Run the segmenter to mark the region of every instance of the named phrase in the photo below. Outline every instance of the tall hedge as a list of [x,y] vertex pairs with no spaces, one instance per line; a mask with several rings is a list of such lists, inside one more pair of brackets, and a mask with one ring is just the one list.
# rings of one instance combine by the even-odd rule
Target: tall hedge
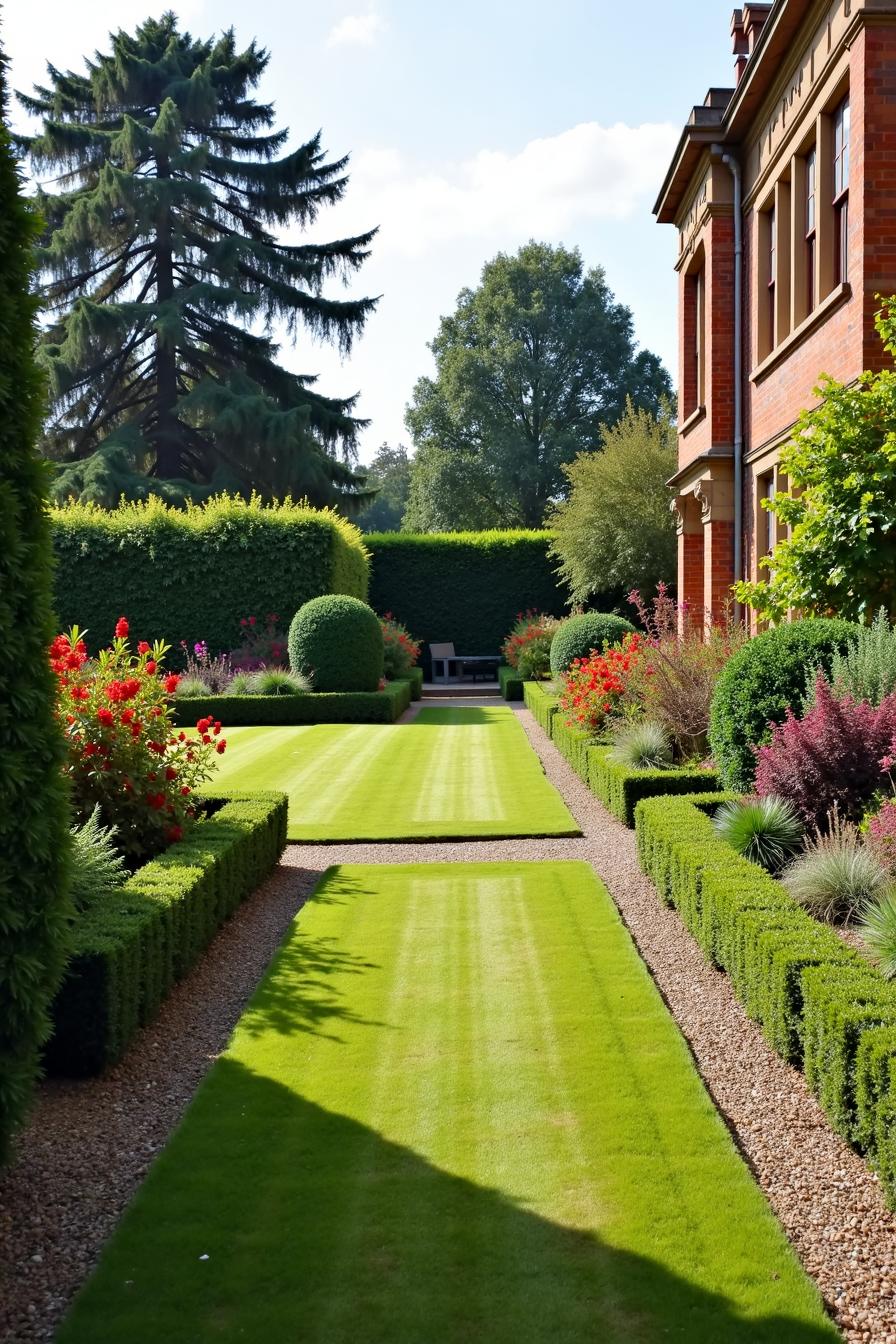
[[278,613],[284,629],[304,602],[331,591],[367,599],[370,562],[358,529],[333,512],[287,502],[273,505],[222,495],[201,504],[177,510],[154,498],[106,510],[76,502],[52,511],[54,546],[58,561],[56,599],[61,625],[87,627],[91,649],[110,639],[117,617],[126,613],[137,639],[163,638],[177,649],[180,643],[205,640],[215,654],[239,645],[240,618]]
[[29,294],[29,271],[37,220],[21,195],[19,179],[5,124],[5,60],[0,52],[0,1162],[8,1155],[11,1133],[25,1112],[38,1066],[38,1050],[49,1029],[48,1007],[62,973],[67,925],[68,820],[61,773],[62,741],[53,716],[53,683],[46,652],[51,633],[51,544],[45,509],[46,471],[33,450],[43,414],[43,388],[33,360],[35,305]]
[[[520,611],[531,607],[559,616],[564,614],[569,595],[559,581],[547,552],[553,534],[546,531],[493,531],[478,533],[421,534],[371,534],[364,537],[373,561],[369,602],[378,613],[393,612],[425,646],[434,642],[453,642],[459,655],[496,655]],[[428,664],[428,648],[423,648]]]

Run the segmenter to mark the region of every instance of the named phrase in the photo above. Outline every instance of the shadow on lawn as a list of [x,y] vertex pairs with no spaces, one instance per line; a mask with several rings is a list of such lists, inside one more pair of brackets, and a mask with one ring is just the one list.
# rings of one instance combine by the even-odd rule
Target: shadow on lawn
[[[792,1266],[759,1253],[763,1270],[752,1300],[761,1299],[767,1314],[744,1320],[727,1297],[693,1284],[653,1259],[613,1247],[591,1233],[556,1225],[499,1191],[456,1177],[356,1121],[330,1111],[227,1057],[220,1059],[109,1249],[96,1276],[58,1338],[60,1344],[185,1344],[263,1341],[268,1344],[652,1344],[676,1339],[684,1344],[832,1344],[839,1337],[832,1325],[797,1320],[807,1298]],[[683,1224],[670,1256],[719,1263],[720,1251],[694,1244],[700,1230]]]
[[506,706],[497,705],[493,707],[427,708],[420,710],[414,719],[404,726],[412,728],[429,726],[490,724],[501,723],[506,724],[515,722],[512,712],[508,715]]

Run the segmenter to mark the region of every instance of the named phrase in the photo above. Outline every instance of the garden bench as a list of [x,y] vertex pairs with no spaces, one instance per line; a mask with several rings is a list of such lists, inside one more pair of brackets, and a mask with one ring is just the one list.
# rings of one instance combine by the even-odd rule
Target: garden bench
[[446,683],[463,680],[465,676],[472,676],[474,682],[480,674],[495,679],[501,660],[499,656],[479,655],[456,655],[453,642],[446,642],[429,645],[432,667],[433,683]]

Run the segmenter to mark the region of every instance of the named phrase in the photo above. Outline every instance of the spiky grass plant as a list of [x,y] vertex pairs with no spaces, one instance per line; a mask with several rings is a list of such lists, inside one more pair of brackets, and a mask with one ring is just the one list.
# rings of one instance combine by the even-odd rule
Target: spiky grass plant
[[297,695],[309,693],[311,687],[309,679],[302,675],[280,668],[273,667],[260,669],[248,677],[248,693],[260,695]]
[[769,795],[762,798],[751,797],[722,804],[715,813],[713,823],[720,837],[742,856],[759,864],[769,872],[777,873],[799,848],[804,836],[804,826],[792,803],[775,795]]
[[835,811],[829,816],[827,833],[817,830],[807,844],[804,852],[790,863],[782,875],[782,881],[793,898],[817,918],[832,922],[848,923],[862,910],[884,897],[890,886],[889,874],[867,845],[855,826],[841,820]]
[[613,744],[609,754],[612,761],[630,769],[669,769],[673,763],[672,745],[663,726],[654,722],[645,720],[622,726],[614,735]]
[[77,908],[82,909],[91,901],[110,894],[123,884],[128,875],[123,858],[115,843],[116,827],[102,827],[100,808],[96,805],[86,822],[71,827],[72,845],[72,897]]
[[205,697],[212,693],[209,685],[198,676],[184,676],[180,678],[175,695],[186,697]]
[[241,671],[234,674],[226,688],[225,693],[229,695],[240,696],[252,693],[251,685],[253,678],[253,674],[245,671]]
[[896,978],[896,888],[891,884],[882,895],[862,908],[858,925],[858,932],[882,975],[889,980]]

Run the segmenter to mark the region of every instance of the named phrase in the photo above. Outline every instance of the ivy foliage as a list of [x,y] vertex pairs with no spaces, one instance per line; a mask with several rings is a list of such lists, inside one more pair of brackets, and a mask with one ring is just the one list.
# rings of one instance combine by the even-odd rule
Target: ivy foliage
[[35,302],[29,295],[30,262],[39,219],[23,197],[5,120],[5,60],[0,52],[0,1163],[8,1154],[11,1134],[24,1115],[37,1071],[39,1050],[49,1031],[49,1006],[63,969],[69,911],[68,892],[70,835],[61,767],[63,750],[53,711],[54,687],[47,651],[51,636],[52,557],[49,528],[45,513],[46,472],[34,449],[43,410],[43,386],[33,358]]
[[[779,466],[786,475],[792,492],[782,492],[762,504],[792,531],[763,563],[770,572],[767,580],[736,585],[737,599],[753,607],[763,619],[782,620],[790,609],[817,615],[838,614],[867,624],[882,606],[892,619],[896,614],[896,370],[889,366],[878,373],[864,372],[856,383],[847,386],[826,375],[815,390],[819,405],[801,415],[792,439],[783,447]],[[877,329],[887,353],[896,357],[896,299],[889,298],[876,316]]]

